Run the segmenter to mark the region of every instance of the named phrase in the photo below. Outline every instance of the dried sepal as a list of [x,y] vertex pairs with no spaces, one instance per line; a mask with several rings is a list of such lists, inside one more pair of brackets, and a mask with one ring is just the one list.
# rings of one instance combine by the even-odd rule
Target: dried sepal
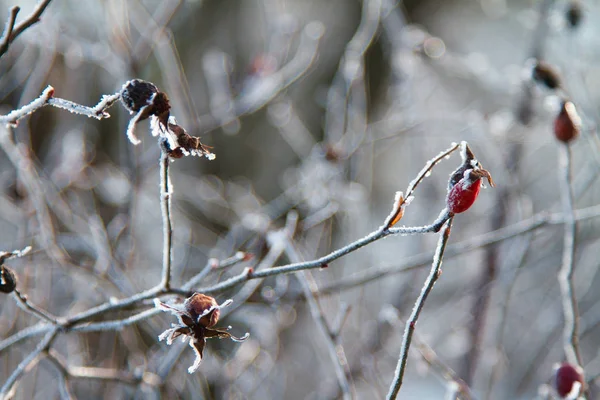
[[185,156],[204,156],[210,160],[215,160],[215,154],[210,152],[209,147],[201,143],[200,138],[189,135],[184,128],[178,125],[174,117],[170,117],[166,126],[166,129],[158,129],[158,127],[163,127],[162,123],[152,122],[154,123],[152,131],[155,136],[159,134],[165,139],[165,147],[167,152],[171,158],[181,158]]
[[409,195],[408,199],[405,200],[403,192],[399,191],[396,193],[391,213],[387,217],[384,224],[385,228],[387,229],[395,225],[399,221],[400,221],[404,214],[405,207],[412,201],[413,197]]

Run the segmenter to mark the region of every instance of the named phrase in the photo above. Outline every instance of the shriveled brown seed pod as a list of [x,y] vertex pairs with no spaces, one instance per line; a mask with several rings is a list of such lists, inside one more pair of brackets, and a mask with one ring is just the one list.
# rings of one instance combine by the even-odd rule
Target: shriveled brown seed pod
[[132,113],[137,113],[145,106],[151,104],[152,97],[159,92],[157,87],[153,83],[139,79],[133,79],[124,84],[121,90],[121,100],[123,105]]
[[[220,311],[218,307],[218,304],[213,297],[198,293],[196,293],[187,299],[184,304],[185,309],[190,315],[196,323],[206,328],[214,327],[218,321],[220,315]],[[202,315],[209,309],[213,308],[214,309],[202,317]]]

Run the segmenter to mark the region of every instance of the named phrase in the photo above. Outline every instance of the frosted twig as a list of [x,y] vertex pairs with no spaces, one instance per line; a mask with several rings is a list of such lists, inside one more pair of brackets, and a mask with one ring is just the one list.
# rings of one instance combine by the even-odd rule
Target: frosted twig
[[160,200],[163,223],[163,265],[161,286],[168,290],[170,286],[171,269],[172,259],[172,237],[171,200],[171,196],[172,190],[169,175],[169,163],[170,165],[169,155],[161,143],[160,170]]
[[0,116],[0,123],[14,125],[22,118],[30,114],[47,105],[49,105],[66,110],[72,113],[83,115],[92,118],[101,119],[110,117],[106,109],[110,108],[120,98],[120,94],[116,93],[111,95],[103,95],[99,103],[93,107],[89,107],[67,100],[53,97],[55,92],[53,86],[48,86],[39,97],[28,104],[3,116]]
[[566,358],[570,364],[583,366],[579,346],[579,325],[578,321],[579,317],[577,300],[574,287],[574,264],[576,225],[573,203],[573,197],[571,185],[571,158],[569,144],[559,143],[559,167],[561,190],[560,190],[565,221],[564,226],[563,246],[562,265],[558,277],[561,292],[565,325],[563,335],[563,344]]
[[266,277],[312,269],[328,267],[328,263],[333,261],[357,250],[373,242],[388,236],[397,235],[409,235],[430,233],[439,231],[440,227],[449,217],[446,213],[442,212],[441,217],[429,225],[416,227],[402,227],[386,229],[382,227],[362,238],[355,241],[320,258],[310,261],[295,263],[254,272],[252,269],[246,269],[240,274],[212,286],[198,289],[197,291],[204,293],[218,293],[236,286],[248,280],[265,278]]
[[138,376],[129,372],[116,370],[111,368],[83,367],[72,366],[68,364],[67,360],[55,350],[50,349],[45,357],[54,364],[61,373],[67,377],[72,378],[113,381],[131,385],[136,385],[145,379],[143,375]]
[[441,266],[444,253],[451,229],[452,221],[452,217],[445,223],[445,227],[441,232],[436,251],[433,260],[429,276],[428,276],[422,289],[421,293],[416,301],[410,316],[407,320],[403,337],[400,354],[394,377],[387,396],[387,400],[392,400],[396,398],[401,387],[406,367],[407,358],[416,324],[423,308],[426,300],[439,276],[441,273]]
[[[564,224],[564,217],[562,213],[549,214],[548,212],[541,212],[529,218],[499,229],[475,236],[461,242],[455,243],[448,246],[445,253],[446,258],[463,254],[467,252],[511,239],[548,226],[560,225]],[[346,276],[327,286],[322,287],[320,293],[322,295],[349,289],[383,278],[389,275],[413,270],[427,265],[430,258],[430,253],[420,253],[406,258],[399,264],[371,268],[352,275]],[[596,205],[575,211],[576,221],[591,219],[600,217],[600,206]]]

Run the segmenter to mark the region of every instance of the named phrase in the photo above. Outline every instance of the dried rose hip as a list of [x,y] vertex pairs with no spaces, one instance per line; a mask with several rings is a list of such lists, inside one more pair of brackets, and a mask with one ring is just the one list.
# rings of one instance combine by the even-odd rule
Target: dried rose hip
[[130,112],[135,113],[139,112],[143,107],[152,103],[152,99],[155,94],[159,92],[157,87],[153,83],[139,79],[133,79],[124,84],[121,90],[121,99],[123,104]]
[[[184,306],[185,309],[195,321],[204,327],[207,328],[213,327],[218,321],[220,314],[219,306],[214,298],[200,293],[196,293],[185,301]],[[212,308],[205,316],[203,314]],[[198,320],[201,315],[202,317]]]

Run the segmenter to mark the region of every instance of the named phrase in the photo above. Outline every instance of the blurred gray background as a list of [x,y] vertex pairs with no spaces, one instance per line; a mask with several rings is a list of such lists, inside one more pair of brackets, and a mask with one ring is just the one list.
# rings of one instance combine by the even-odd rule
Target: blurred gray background
[[[223,280],[256,263],[268,251],[267,234],[283,227],[289,209],[300,214],[295,244],[304,258],[311,260],[379,228],[390,211],[395,192],[404,189],[428,160],[455,142],[466,140],[498,186],[483,191],[473,208],[455,218],[450,244],[473,240],[484,233],[525,220],[540,212],[560,213],[557,150],[552,128],[558,102],[554,93],[529,83],[528,59],[537,54],[560,69],[567,90],[583,118],[582,136],[572,145],[575,208],[598,205],[600,190],[596,177],[600,164],[596,123],[598,115],[598,3],[583,2],[583,21],[574,30],[565,24],[566,1],[465,1],[309,0],[131,1],[53,0],[40,21],[16,40],[0,61],[0,96],[4,113],[30,102],[51,84],[57,96],[91,106],[133,77],[151,81],[170,96],[173,114],[181,125],[214,149],[216,161],[189,157],[173,162],[175,282],[179,285],[201,270],[210,258],[224,259],[244,250],[254,259],[210,274],[200,287]],[[136,130],[143,143],[133,147],[124,136],[129,114],[118,104],[108,120],[97,121],[48,107],[19,122],[14,139],[27,149],[41,186],[57,249],[69,259],[62,267],[53,260],[43,242],[35,204],[10,158],[0,155],[0,250],[34,246],[32,256],[11,262],[29,299],[58,315],[70,315],[106,301],[110,296],[124,297],[151,287],[161,278],[162,230],[158,191],[158,148],[143,122]],[[561,260],[562,224],[540,228],[489,247],[473,247],[447,253],[441,275],[420,317],[411,356],[400,399],[443,399],[449,386],[440,366],[417,351],[429,345],[438,361],[466,381],[477,399],[531,399],[544,392],[555,363],[563,361],[561,304],[557,276]],[[244,300],[220,325],[232,325],[234,334],[251,333],[245,344],[209,340],[201,368],[194,376],[186,373],[194,357],[188,347],[176,351],[155,339],[174,319],[164,314],[118,332],[65,335],[54,346],[73,365],[158,373],[168,367],[168,378],[161,386],[86,379],[72,379],[72,393],[78,398],[322,399],[339,397],[334,371],[294,276],[284,275],[217,296]],[[320,290],[319,300],[330,325],[350,307],[338,339],[348,361],[353,393],[357,399],[385,398],[397,360],[405,321],[425,279],[438,236],[389,237],[346,256],[314,274]],[[587,379],[599,374],[598,220],[586,217],[578,225],[575,284],[581,312],[581,344]],[[439,165],[417,190],[401,224],[424,225],[434,220],[444,206],[448,175],[460,164],[458,155]],[[53,364],[43,361],[22,380],[15,397],[21,399],[59,398]],[[1,339],[37,322],[6,297],[0,310]],[[35,345],[35,339],[14,346],[0,354],[1,382]],[[1,0],[3,22],[11,5],[20,5],[25,17],[36,2]],[[376,279],[359,280],[364,274],[379,273]],[[548,16],[540,29],[540,9]],[[283,255],[276,265],[289,263]]]

